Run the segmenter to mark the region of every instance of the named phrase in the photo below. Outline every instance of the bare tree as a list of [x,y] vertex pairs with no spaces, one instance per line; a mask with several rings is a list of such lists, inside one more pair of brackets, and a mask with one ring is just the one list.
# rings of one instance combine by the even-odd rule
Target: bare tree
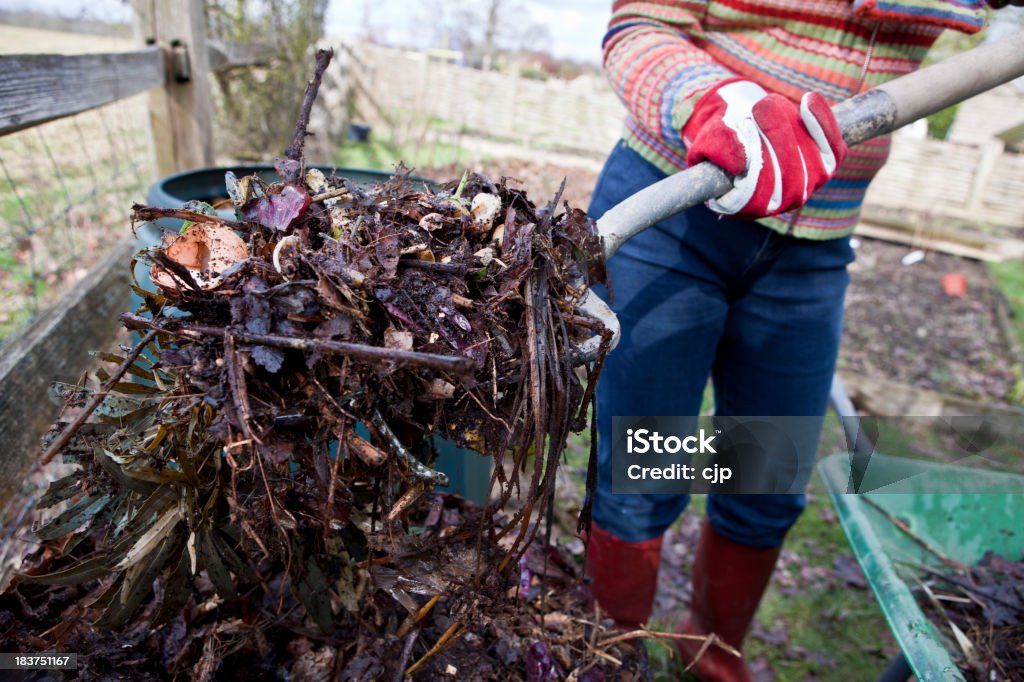
[[269,42],[275,49],[271,60],[263,65],[218,72],[213,76],[218,107],[218,138],[227,154],[243,160],[264,160],[276,150],[283,149],[294,126],[311,66],[310,50],[323,35],[325,14],[328,0],[207,0],[206,8],[209,37],[234,42]]
[[500,54],[525,50],[544,50],[550,46],[551,36],[547,27],[532,20],[527,6],[517,0],[467,0],[452,15],[449,29],[458,46],[467,56],[471,64],[486,70],[497,67]]

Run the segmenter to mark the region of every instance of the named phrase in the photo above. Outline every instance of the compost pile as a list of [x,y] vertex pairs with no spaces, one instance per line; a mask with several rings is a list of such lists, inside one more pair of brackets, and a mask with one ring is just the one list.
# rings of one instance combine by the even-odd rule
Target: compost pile
[[945,572],[929,569],[930,580],[921,583],[919,598],[926,613],[939,630],[947,634],[958,665],[968,678],[980,682],[1019,680],[1024,667],[1024,560],[1009,561],[989,551],[979,563],[956,572]]
[[[401,171],[389,182],[366,187],[305,167],[301,152],[310,107],[329,54],[320,53],[292,144],[276,165],[281,182],[226,176],[228,218],[199,201],[174,210],[134,206],[133,220],[183,219],[182,230],[135,258],[147,261],[156,291],[135,287],[145,304],[121,320],[140,340],[119,354],[99,353],[98,387],[56,386],[67,407],[44,441],[43,464],[56,456],[78,468],[51,485],[38,507],[66,507],[35,531],[42,545],[0,601],[0,642],[4,651],[78,651],[81,676],[349,679],[458,676],[530,680],[626,678],[642,674],[635,649],[610,640],[576,588],[580,576],[555,550],[533,542],[554,491],[555,470],[568,433],[586,428],[593,391],[610,335],[601,325],[573,311],[588,285],[603,279],[601,248],[592,220],[555,198],[539,209],[522,191],[474,174],[432,190]],[[482,509],[433,491],[448,478],[431,466],[437,437],[495,458],[492,501]],[[603,340],[595,361],[577,369],[580,343],[598,334]]]

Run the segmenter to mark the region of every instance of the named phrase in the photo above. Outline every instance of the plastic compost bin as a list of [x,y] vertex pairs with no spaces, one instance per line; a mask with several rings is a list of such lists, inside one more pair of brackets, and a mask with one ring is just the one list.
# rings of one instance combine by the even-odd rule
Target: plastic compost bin
[[[904,574],[897,569],[902,562],[909,563],[909,574],[916,574],[913,564],[940,567],[940,561],[869,504],[865,497],[908,524],[913,533],[950,558],[968,564],[977,563],[988,550],[1009,560],[1020,559],[1024,543],[1024,476],[999,471],[940,464],[874,454],[861,488],[875,492],[856,494],[847,493],[850,476],[850,454],[837,452],[821,461],[818,467],[852,549],[874,593],[895,638],[915,675],[921,681],[965,679],[946,648],[947,644],[918,605]],[[937,490],[970,490],[979,492],[933,492]],[[872,470],[885,476],[871,481]]]
[[[225,173],[230,170],[238,177],[258,174],[270,183],[279,181],[279,177],[270,163],[205,168],[171,175],[157,181],[149,189],[146,200],[150,206],[165,208],[180,208],[186,201],[195,200],[210,202],[226,196]],[[449,475],[450,483],[445,491],[458,493],[479,504],[485,503],[491,472],[492,459],[469,450],[459,448],[449,441],[436,438],[435,445],[440,455],[435,467]],[[160,244],[163,229],[178,231],[184,221],[173,219],[162,219],[141,225],[137,231],[136,251]],[[384,171],[317,165],[329,178],[333,172],[357,183],[383,182],[393,175]],[[148,267],[140,262],[136,267],[135,273],[140,286],[147,290],[153,290]],[[132,308],[136,309],[141,302],[141,297],[132,293]],[[233,211],[220,211],[225,218],[235,219]],[[424,178],[413,178],[429,184]]]

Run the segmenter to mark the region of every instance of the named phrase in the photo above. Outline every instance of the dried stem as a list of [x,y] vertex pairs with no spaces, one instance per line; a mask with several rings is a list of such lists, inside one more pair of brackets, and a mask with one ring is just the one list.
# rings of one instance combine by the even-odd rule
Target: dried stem
[[465,633],[467,629],[462,626],[460,622],[456,619],[442,635],[431,649],[413,665],[406,670],[406,676],[412,676],[434,656],[442,652],[446,649]]
[[247,441],[259,443],[259,439],[255,437],[251,427],[251,413],[246,382],[243,369],[239,365],[239,360],[235,351],[234,337],[226,328],[223,332],[224,348],[224,360],[226,367],[228,379],[234,405],[243,434]]
[[405,669],[411,656],[413,647],[420,632],[414,631],[408,634],[398,661],[398,664],[395,669],[395,674],[393,678],[393,682],[401,682],[406,678]]
[[[391,362],[416,365],[441,371],[463,374],[471,373],[476,363],[471,358],[457,357],[387,348],[344,342],[299,338],[269,334],[257,334],[241,330],[235,330],[231,332],[235,339],[243,342],[307,352],[319,352],[332,355],[342,355],[373,362]],[[125,312],[120,318],[125,327],[131,329],[153,329],[165,333],[195,338],[204,337],[222,337],[225,331],[223,327],[190,324],[173,320],[156,321]]]
[[214,223],[239,231],[249,231],[250,227],[247,223],[231,220],[215,215],[209,215],[181,208],[162,208],[150,207],[135,203],[132,207],[132,213],[131,220],[136,221],[152,221],[164,218],[179,219],[199,223]]
[[967,568],[964,564],[952,559],[915,533],[910,528],[908,524],[894,515],[868,496],[865,495],[860,497],[912,540],[916,543],[939,559],[944,565],[961,570]]
[[378,411],[374,411],[372,422],[373,426],[387,442],[391,449],[408,468],[410,475],[419,482],[442,486],[446,486],[450,483],[448,476],[442,472],[431,469],[418,460],[401,442],[395,433],[389,427],[383,417]]
[[60,435],[47,449],[39,459],[39,466],[46,466],[60,451],[64,449],[77,432],[104,400],[112,389],[124,376],[141,353],[157,335],[157,329],[148,332],[132,350],[121,364],[103,385],[101,389],[94,394],[80,414],[62,431]]
[[[315,101],[325,72],[334,54],[333,49],[316,50],[316,65],[312,79],[307,84],[300,112],[291,143],[285,151],[285,157],[297,164],[298,171],[300,172],[303,164],[303,149],[313,105]],[[282,178],[287,182],[295,182],[299,179],[297,175],[293,177]]]
[[663,640],[687,640],[703,642],[702,651],[706,646],[715,645],[732,655],[738,657],[742,656],[741,652],[724,641],[715,634],[702,635],[678,633],[667,633],[641,628],[616,635],[603,640],[597,643],[597,647],[604,648],[620,642],[641,638],[649,638]]

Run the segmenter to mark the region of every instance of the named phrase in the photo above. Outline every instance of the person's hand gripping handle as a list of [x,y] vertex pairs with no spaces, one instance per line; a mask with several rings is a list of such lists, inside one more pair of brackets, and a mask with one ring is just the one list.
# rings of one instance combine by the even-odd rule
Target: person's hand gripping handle
[[805,93],[800,102],[795,103],[779,94],[770,94],[756,83],[734,78],[717,85],[702,96],[681,134],[688,150],[687,163],[692,166],[707,160],[733,176],[733,187],[724,194],[708,201],[708,207],[719,213],[749,218],[758,218],[777,214],[804,205],[813,193],[832,177],[848,151],[837,122],[824,97],[814,92]]

